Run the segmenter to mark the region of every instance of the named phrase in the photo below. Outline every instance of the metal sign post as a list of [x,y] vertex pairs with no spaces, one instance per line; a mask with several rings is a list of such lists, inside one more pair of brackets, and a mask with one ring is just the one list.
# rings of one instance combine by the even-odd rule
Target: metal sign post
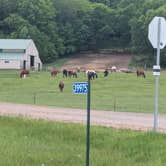
[[[153,131],[156,132],[157,132],[158,122],[158,89],[159,79],[159,75],[155,75],[156,81],[155,96],[155,105],[154,116],[154,120]],[[158,28],[157,43],[157,54],[156,65],[159,66],[160,64],[160,42],[161,26],[161,20],[159,17],[158,22]]]
[[88,78],[88,82],[77,82],[73,84],[73,93],[78,94],[87,94],[87,121],[86,136],[86,166],[89,166],[90,154],[90,97],[91,99],[90,94],[90,81]]
[[88,87],[87,102],[87,132],[86,141],[87,139],[86,148],[86,166],[89,166],[89,162],[90,150],[90,81],[88,78]]
[[157,53],[156,64],[157,65],[153,66],[153,75],[155,75],[155,101],[154,118],[153,131],[156,132],[157,132],[158,122],[158,87],[159,83],[160,67],[160,49],[163,49],[165,47],[166,43],[166,23],[165,18],[161,17],[154,17],[150,23],[149,26],[148,37],[153,47],[153,48],[157,48]]

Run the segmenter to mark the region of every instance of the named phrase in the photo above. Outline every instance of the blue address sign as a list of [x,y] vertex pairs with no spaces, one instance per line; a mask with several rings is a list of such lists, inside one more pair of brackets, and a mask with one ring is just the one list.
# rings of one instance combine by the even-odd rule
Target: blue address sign
[[75,82],[73,85],[73,93],[78,94],[84,94],[88,93],[88,83],[86,82]]

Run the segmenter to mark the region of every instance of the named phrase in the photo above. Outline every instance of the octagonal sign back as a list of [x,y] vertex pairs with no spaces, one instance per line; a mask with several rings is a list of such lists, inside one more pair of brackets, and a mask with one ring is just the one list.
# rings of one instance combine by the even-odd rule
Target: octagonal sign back
[[163,49],[165,47],[166,43],[166,22],[165,18],[161,17],[159,17],[155,16],[152,20],[149,25],[148,34],[148,38],[151,43],[153,47],[153,48],[157,48],[158,42],[158,30],[159,20],[160,22],[160,39],[159,43],[160,49]]

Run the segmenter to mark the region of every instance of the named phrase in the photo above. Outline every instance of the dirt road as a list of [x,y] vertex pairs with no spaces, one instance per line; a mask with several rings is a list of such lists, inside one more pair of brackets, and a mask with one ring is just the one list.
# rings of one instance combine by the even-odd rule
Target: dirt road
[[[7,116],[14,116],[14,117],[18,116],[35,119],[42,119],[50,121],[68,122],[85,124],[86,122],[86,110],[75,109],[63,108],[55,108],[42,106],[38,106],[21,104],[4,103],[0,103],[0,115]],[[92,110],[91,113],[91,125],[95,125],[118,128],[125,128],[130,129],[147,131],[148,130],[152,130],[153,126],[153,114],[134,113],[124,112],[101,111],[96,111]],[[159,120],[158,131],[162,132],[166,132],[166,115],[159,115]]]

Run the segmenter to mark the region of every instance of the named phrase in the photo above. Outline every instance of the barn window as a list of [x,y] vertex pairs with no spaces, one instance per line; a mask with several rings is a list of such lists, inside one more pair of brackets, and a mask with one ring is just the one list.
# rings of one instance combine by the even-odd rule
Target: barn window
[[5,59],[5,63],[10,63],[10,61],[6,60]]
[[5,53],[25,53],[25,49],[3,49],[2,52]]

